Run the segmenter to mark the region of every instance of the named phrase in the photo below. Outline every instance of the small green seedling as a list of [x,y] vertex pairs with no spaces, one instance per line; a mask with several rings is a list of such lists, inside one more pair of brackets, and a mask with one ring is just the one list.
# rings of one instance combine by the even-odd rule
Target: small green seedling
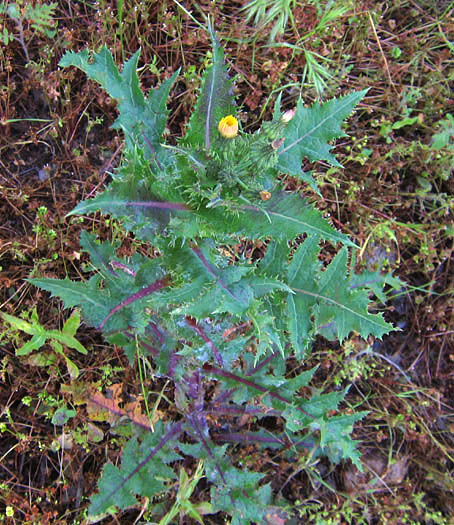
[[212,513],[212,505],[208,502],[204,502],[196,504],[191,503],[190,499],[199,481],[203,476],[203,461],[199,461],[194,475],[190,479],[184,467],[180,468],[178,490],[175,503],[170,511],[160,520],[159,525],[170,525],[175,522],[174,520],[176,516],[180,516],[180,523],[182,522],[182,518],[187,515],[202,525],[203,521],[202,515]]
[[[31,322],[28,322],[23,319],[4,313],[0,313],[4,320],[11,324],[15,328],[32,336],[32,338],[15,352],[17,356],[25,356],[35,351],[40,350],[48,341],[55,354],[64,357],[69,374],[73,378],[77,378],[79,374],[79,369],[71,359],[65,354],[64,347],[72,348],[83,354],[87,354],[87,351],[81,343],[74,337],[80,324],[80,314],[78,310],[74,311],[70,318],[66,321],[62,330],[49,330],[40,324],[36,310],[34,310],[31,316]],[[49,356],[45,356],[44,352],[40,352],[33,357],[36,364],[42,364],[49,363]]]

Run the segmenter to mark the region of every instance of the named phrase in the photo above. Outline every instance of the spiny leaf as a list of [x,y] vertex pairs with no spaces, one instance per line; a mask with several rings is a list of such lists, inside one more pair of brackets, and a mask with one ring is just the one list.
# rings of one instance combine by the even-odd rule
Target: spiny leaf
[[141,443],[135,438],[130,439],[125,446],[122,455],[122,462],[120,470],[109,462],[105,467],[98,485],[99,493],[92,497],[88,513],[92,516],[97,516],[108,511],[113,506],[123,509],[138,503],[134,494],[150,497],[165,490],[164,480],[176,479],[176,477],[172,469],[168,467],[167,463],[180,459],[180,455],[173,451],[173,447],[169,442],[181,432],[181,424],[176,424],[166,433],[162,422],[157,422],[154,433],[146,432]]
[[387,285],[396,291],[402,290],[405,284],[399,278],[395,277],[390,273],[386,274],[382,274],[378,270],[374,272],[372,271],[366,270],[359,274],[353,274],[350,279],[351,290],[359,287],[371,289],[370,290],[382,304],[386,304],[388,299],[384,290],[384,286]]
[[[293,346],[298,359],[302,359],[308,349],[311,338],[311,329],[312,325],[310,314],[312,308],[316,301],[315,295],[297,293],[287,297],[287,315],[290,340]],[[317,288],[316,277],[320,270],[320,264],[317,258],[320,250],[319,245],[319,241],[317,237],[313,236],[305,240],[294,253],[292,260],[288,268],[288,283],[290,287],[294,287],[300,289],[304,289],[313,294],[317,292]]]
[[341,460],[345,460],[350,459],[358,468],[361,472],[363,470],[360,460],[361,455],[357,449],[357,442],[351,439],[351,434],[353,430],[353,425],[367,415],[369,411],[363,411],[352,414],[343,414],[330,417],[325,421],[321,422],[320,429],[320,447],[325,450],[332,462],[337,463]]
[[318,241],[314,238],[308,238],[298,249],[289,268],[289,284],[296,295],[288,298],[288,313],[290,336],[298,353],[304,351],[305,345],[305,339],[309,336],[311,323],[308,317],[308,312],[312,311],[314,328],[314,333],[319,332],[330,340],[337,339],[342,342],[352,331],[356,331],[364,338],[372,334],[379,338],[393,329],[392,325],[385,322],[381,314],[369,314],[368,309],[369,302],[368,290],[361,287],[353,288],[348,278],[349,270],[347,266],[348,260],[348,249],[344,246],[323,272],[318,271],[319,264],[317,258],[319,252]]
[[134,302],[142,299],[168,285],[168,279],[164,278],[165,279],[160,279],[136,292],[130,295],[119,303],[113,308],[109,312],[99,325],[99,329],[103,329],[107,321],[114,315],[122,309]]
[[277,241],[271,240],[267,246],[265,256],[260,263],[260,271],[265,275],[271,276],[282,275],[286,275],[286,269],[290,252],[287,240]]
[[341,166],[330,152],[332,147],[328,142],[334,139],[345,135],[341,128],[341,124],[351,113],[356,104],[363,98],[368,90],[363,90],[337,99],[333,99],[321,104],[317,102],[310,108],[305,108],[301,99],[298,100],[296,113],[285,129],[284,133],[285,141],[279,152],[278,168],[282,171],[297,176],[301,174],[301,161],[306,157],[312,162],[322,160],[326,160],[335,166]]
[[189,209],[184,203],[176,202],[164,202],[156,200],[134,200],[131,198],[126,198],[121,195],[108,189],[94,198],[79,203],[67,216],[91,213],[97,211],[102,211],[105,213],[109,213],[117,217],[125,216],[132,212],[128,211],[133,209],[133,212],[139,212],[142,210],[177,210],[188,211]]
[[97,326],[115,305],[117,301],[104,290],[100,289],[101,276],[95,275],[86,282],[75,282],[68,279],[63,280],[47,278],[37,278],[27,280],[32,284],[50,292],[52,296],[56,296],[63,300],[65,308],[72,308],[76,306],[80,306],[85,320],[89,326]]
[[181,202],[169,202],[155,196],[142,184],[132,178],[130,179],[113,181],[107,189],[93,198],[80,203],[67,215],[88,214],[99,210],[106,214],[110,214],[115,218],[120,219],[124,228],[128,231],[132,231],[142,240],[154,241],[157,233],[162,232],[167,226],[172,216],[188,210],[187,206]]
[[26,280],[30,283],[47,291],[63,300],[66,308],[71,308],[82,304],[86,304],[101,310],[105,310],[105,304],[104,299],[100,293],[92,286],[89,283],[72,281],[68,279],[63,280],[50,278],[33,278]]
[[112,270],[111,263],[115,255],[115,249],[118,248],[118,245],[107,243],[100,244],[96,242],[96,236],[83,230],[81,232],[80,243],[81,247],[85,252],[90,253],[91,259],[91,263],[100,269],[108,272],[114,276],[118,275],[116,271]]
[[209,30],[213,48],[213,59],[212,64],[205,72],[202,81],[200,94],[196,105],[194,111],[191,116],[187,132],[182,142],[183,144],[193,146],[203,146],[209,151],[212,140],[216,137],[219,122],[223,117],[236,112],[233,93],[233,85],[228,76],[227,69],[224,63],[224,53],[211,27],[210,26]]
[[[365,339],[371,334],[379,338],[393,329],[392,325],[384,321],[382,314],[372,314],[368,313],[369,299],[367,291],[361,288],[352,290],[346,276],[348,272],[347,264],[348,260],[348,251],[343,247],[323,273],[320,279],[318,296],[320,300],[318,312],[315,316],[315,322],[321,329],[321,333],[329,338],[331,334],[335,334],[340,342],[352,331],[356,331]],[[334,322],[334,327],[329,326]]]
[[246,235],[253,239],[269,237],[279,240],[288,240],[304,233],[324,238],[334,242],[341,242],[347,245],[355,246],[347,235],[337,232],[322,216],[315,208],[304,199],[297,195],[281,192],[275,194],[271,199],[265,202],[261,206],[245,205],[240,207],[236,216],[232,215],[227,222],[225,214],[221,209],[200,210],[196,212],[201,218],[206,216],[206,220],[219,231],[225,231],[234,232],[238,235]]
[[[162,152],[160,144],[168,113],[166,108],[166,104],[170,89],[178,74],[178,70],[171,78],[164,81],[158,89],[152,91],[147,100],[139,87],[139,79],[137,73],[137,65],[140,53],[140,49],[124,64],[122,72],[120,73],[109,50],[104,46],[99,53],[94,53],[91,62],[88,50],[84,50],[77,53],[70,51],[63,56],[59,63],[60,67],[75,66],[85,72],[89,78],[98,82],[110,96],[118,101],[119,116],[112,127],[124,130],[127,150],[133,149],[137,143],[144,145],[150,145],[155,150],[147,153],[149,158],[155,156],[157,161],[165,159],[169,152]],[[144,143],[144,136],[148,139]]]

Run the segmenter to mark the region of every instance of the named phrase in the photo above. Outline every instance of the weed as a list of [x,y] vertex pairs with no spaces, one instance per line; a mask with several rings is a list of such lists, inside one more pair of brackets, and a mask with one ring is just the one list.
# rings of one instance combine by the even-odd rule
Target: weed
[[[0,313],[4,320],[11,324],[14,328],[27,334],[32,335],[32,339],[19,348],[16,352],[16,356],[25,356],[37,350],[30,359],[33,364],[39,366],[48,366],[54,363],[58,355],[64,358],[69,373],[72,378],[77,378],[79,374],[78,368],[75,364],[66,354],[64,350],[64,346],[74,349],[83,354],[87,354],[87,351],[74,337],[80,324],[80,315],[78,311],[74,311],[70,318],[66,321],[62,330],[48,330],[38,322],[39,320],[35,309],[32,313],[30,323],[24,320],[5,313]],[[44,351],[38,351],[44,346],[49,339],[53,352]]]
[[203,476],[203,462],[199,461],[196,469],[191,479],[184,468],[181,468],[179,474],[178,491],[176,497],[176,501],[171,510],[160,520],[159,525],[170,525],[175,517],[179,515],[181,521],[184,515],[187,515],[203,525],[203,520],[201,514],[209,514],[213,513],[211,504],[208,502],[203,502],[196,505],[191,503],[190,498],[198,482]]
[[[292,11],[297,3],[286,0],[282,1],[270,0],[254,0],[241,9],[246,11],[246,21],[254,19],[254,24],[258,27],[259,31],[274,21],[274,25],[269,35],[269,43],[264,47],[275,48],[287,48],[292,50],[292,59],[299,54],[303,54],[305,64],[301,75],[300,88],[311,87],[315,90],[316,94],[320,97],[328,86],[327,82],[333,79],[333,73],[329,70],[332,60],[309,48],[308,44],[311,43],[312,47],[317,47],[321,45],[323,36],[334,23],[342,18],[349,11],[350,7],[345,5],[338,5],[328,1],[322,10],[321,4],[317,2],[317,8],[320,18],[314,28],[299,36]],[[280,43],[275,42],[277,36],[283,34],[289,21],[298,35],[297,44],[290,44],[286,42]]]
[[293,15],[292,10],[296,5],[296,0],[253,0],[241,9],[246,13],[246,22],[253,19],[254,25],[263,30],[264,26],[273,23],[273,26],[269,35],[269,41],[274,42],[276,37],[283,34],[289,21],[293,26],[295,22]]
[[[121,74],[106,47],[90,59],[88,51],[66,54],[60,65],[79,67],[118,101],[119,116],[113,127],[123,131],[125,139],[125,160],[106,191],[80,204],[69,215],[90,213],[96,210],[108,213],[139,241],[151,243],[157,256],[149,258],[137,253],[127,258],[117,256],[119,243],[96,243],[95,236],[82,231],[81,244],[96,272],[87,282],[50,279],[29,279],[32,283],[62,298],[67,308],[80,304],[85,321],[103,331],[107,341],[123,348],[132,365],[135,358],[153,357],[156,374],[174,382],[175,402],[180,418],[171,423],[140,424],[141,429],[125,444],[120,468],[107,464],[88,513],[96,517],[136,503],[136,494],[151,498],[165,491],[176,475],[172,465],[184,456],[196,458],[200,470],[191,482],[180,468],[180,498],[167,516],[186,511],[199,521],[201,509],[187,501],[202,471],[211,485],[210,512],[225,511],[239,524],[262,521],[271,500],[271,485],[262,482],[264,474],[250,470],[250,460],[240,470],[228,460],[228,444],[247,443],[275,449],[285,456],[306,449],[313,458],[326,455],[334,462],[349,458],[361,469],[355,443],[351,438],[352,427],[365,413],[337,413],[348,388],[303,398],[298,393],[312,380],[315,368],[286,375],[286,362],[291,358],[304,359],[316,334],[342,342],[353,330],[363,337],[384,335],[393,328],[381,315],[368,312],[370,292],[383,299],[383,285],[401,286],[401,282],[377,271],[355,275],[349,253],[357,247],[347,236],[335,230],[312,205],[298,196],[284,193],[279,176],[286,173],[315,185],[311,177],[300,170],[303,157],[338,164],[327,141],[342,135],[341,124],[365,94],[365,90],[306,109],[300,99],[295,109],[283,112],[277,99],[273,118],[252,135],[244,133],[236,116],[232,85],[225,68],[223,51],[210,27],[212,63],[204,74],[200,94],[184,137],[175,145],[161,142],[167,118],[166,101],[176,74],[144,98],[136,72],[138,52],[124,65]],[[281,418],[283,425],[274,433],[242,430],[237,417],[259,420],[265,416]],[[265,241],[266,256],[255,262],[243,251],[247,239]],[[320,258],[321,240],[344,245],[328,264]],[[95,403],[105,410],[122,413],[117,404],[97,395]],[[213,416],[224,417],[236,429],[223,428]],[[217,385],[214,399],[207,390],[213,382]]]
[[2,38],[5,46],[13,39],[17,40],[21,45],[28,63],[30,60],[28,49],[29,42],[33,37],[33,33],[26,43],[24,24],[28,24],[34,32],[40,33],[51,39],[55,37],[56,33],[56,23],[54,19],[55,10],[57,6],[57,3],[45,4],[37,3],[33,5],[22,0],[11,3],[0,2],[0,14],[5,13],[15,22],[18,32],[18,36],[11,35],[5,26],[3,30]]

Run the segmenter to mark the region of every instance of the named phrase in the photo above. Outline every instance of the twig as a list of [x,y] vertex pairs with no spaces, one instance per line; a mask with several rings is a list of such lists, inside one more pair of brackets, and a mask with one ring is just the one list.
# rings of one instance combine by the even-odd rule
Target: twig
[[392,87],[397,94],[399,93],[391,77],[387,60],[382,47],[371,16],[370,12],[368,10],[368,14],[371,26],[378,46],[383,59],[384,65],[388,76],[389,82]]

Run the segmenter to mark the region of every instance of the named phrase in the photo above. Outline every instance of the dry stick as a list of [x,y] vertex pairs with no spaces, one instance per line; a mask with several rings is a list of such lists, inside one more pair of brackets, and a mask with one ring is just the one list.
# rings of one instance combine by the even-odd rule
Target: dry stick
[[399,93],[394,84],[390,73],[389,68],[386,57],[384,53],[377,33],[369,10],[368,14],[370,22],[376,41],[381,53],[384,62],[385,70],[386,70],[389,81],[390,84],[396,93],[397,94]]
[[[102,177],[98,184],[93,188],[87,196],[86,199],[90,198],[98,189],[104,182],[107,176],[109,170],[115,158],[121,151],[124,146],[122,142],[117,148],[110,158],[102,167],[99,172]],[[68,144],[72,141],[80,119],[79,119],[73,132],[71,136],[70,140]],[[85,115],[85,109],[84,111],[81,116]],[[87,106],[86,110],[89,107]]]

